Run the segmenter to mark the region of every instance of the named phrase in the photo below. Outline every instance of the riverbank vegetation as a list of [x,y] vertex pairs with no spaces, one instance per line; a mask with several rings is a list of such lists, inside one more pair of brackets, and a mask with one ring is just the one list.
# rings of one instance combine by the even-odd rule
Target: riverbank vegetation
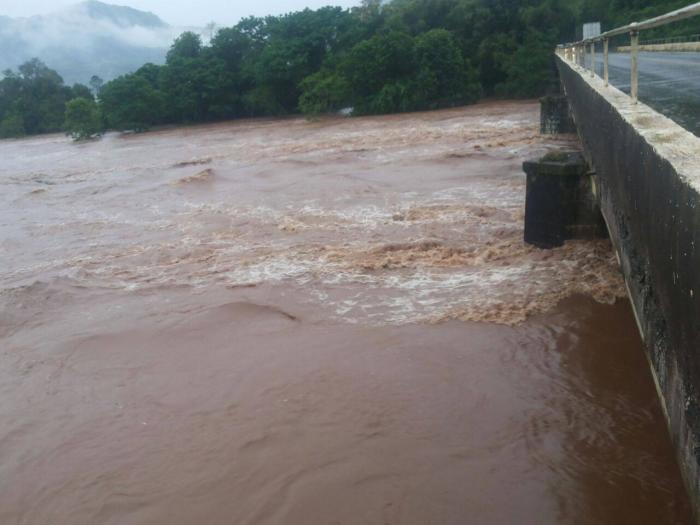
[[146,64],[135,72],[105,83],[91,82],[92,90],[84,86],[65,87],[59,75],[37,60],[22,65],[17,72],[6,72],[0,83],[0,138],[65,130],[80,138],[96,134],[95,122],[103,128],[143,131],[155,125],[205,122],[235,118],[303,113],[311,116],[352,107],[354,115],[377,114],[441,108],[473,103],[483,96],[516,98],[541,96],[552,79],[552,51],[557,43],[574,40],[582,22],[600,18],[606,28],[651,16],[685,5],[683,1],[613,0],[425,0],[364,0],[359,7],[348,10],[331,7],[262,18],[248,17],[235,26],[220,29],[206,45],[196,33],[186,32],[173,43],[164,65]]

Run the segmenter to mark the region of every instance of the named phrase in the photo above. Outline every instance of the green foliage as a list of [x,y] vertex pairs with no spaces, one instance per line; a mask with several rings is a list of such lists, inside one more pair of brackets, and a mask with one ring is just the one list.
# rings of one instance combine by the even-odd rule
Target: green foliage
[[9,137],[60,131],[63,127],[65,104],[74,97],[73,89],[64,85],[61,77],[36,58],[21,65],[17,72],[9,71],[4,72],[4,77],[0,82],[0,136]]
[[97,105],[92,97],[88,98],[81,97],[71,100],[66,104],[65,127],[67,133],[76,141],[87,140],[101,133],[102,129],[102,123],[100,113]]
[[72,88],[72,98],[83,98],[87,99],[94,100],[93,94],[90,88],[82,84],[75,83]]
[[16,113],[9,113],[0,122],[0,138],[16,138],[24,136],[26,133],[23,120],[20,114]]
[[202,44],[201,37],[197,34],[189,31],[180,35],[175,41],[167,54],[166,60],[168,64],[179,59],[195,59],[200,55],[202,48]]
[[152,87],[148,80],[137,74],[133,74],[120,77],[110,82],[103,87],[100,96],[100,105],[105,123],[108,127],[119,130],[144,131],[163,120],[165,101],[163,94]]
[[300,85],[305,78],[319,71],[327,58],[342,47],[345,35],[350,24],[350,14],[340,8],[328,7],[313,11],[309,9],[275,18],[269,16],[265,21],[265,31],[267,35],[264,45],[256,58],[253,70],[256,86],[265,86],[272,100],[266,104],[270,113],[291,112],[298,111],[299,98],[301,94]]
[[335,72],[321,71],[307,77],[301,84],[302,93],[299,100],[299,108],[306,115],[315,116],[321,114],[341,110],[349,105],[349,87],[345,78]]
[[348,82],[356,114],[385,113],[412,109],[413,104],[408,102],[407,98],[412,96],[409,87],[415,70],[414,41],[409,35],[396,31],[377,35],[354,46],[342,64],[341,71]]
[[504,66],[506,77],[504,81],[495,87],[496,92],[501,96],[522,97],[535,97],[543,94],[552,80],[554,64],[551,54],[552,46],[547,44],[547,39],[537,32],[533,31],[528,33],[523,44],[515,50],[512,54],[500,57],[501,62]]
[[444,29],[432,29],[416,38],[415,48],[417,71],[415,86],[416,95],[422,108],[431,109],[454,106],[477,101],[480,95],[480,86],[475,72],[471,66],[463,57],[456,38],[448,31]]
[[[142,131],[155,125],[200,122],[251,116],[277,115],[301,112],[313,116],[349,107],[357,114],[375,114],[451,107],[477,101],[481,96],[534,97],[544,94],[552,79],[552,52],[557,43],[575,40],[583,22],[601,20],[605,29],[660,14],[686,4],[683,0],[363,0],[358,7],[347,10],[335,7],[300,11],[278,16],[246,18],[234,26],[217,30],[212,25],[207,45],[196,33],[186,32],[176,39],[168,53],[165,65],[146,64],[133,73],[105,83],[93,76],[89,86],[64,87],[61,77],[36,59],[21,66],[17,72],[6,72],[0,83],[0,136],[6,137],[60,130],[67,115],[66,128],[82,136],[94,130],[95,107],[85,105],[95,98],[104,125],[114,129]],[[673,31],[700,32],[700,19],[675,25]],[[662,28],[644,34],[650,39]],[[76,124],[90,122],[83,130]]]

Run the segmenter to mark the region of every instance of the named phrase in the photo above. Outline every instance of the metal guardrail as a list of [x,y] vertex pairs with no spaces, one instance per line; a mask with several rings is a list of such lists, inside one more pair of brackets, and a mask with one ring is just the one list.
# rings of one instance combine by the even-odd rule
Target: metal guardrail
[[700,34],[692,34],[694,35],[681,36],[662,38],[653,39],[642,41],[640,39],[640,45],[655,45],[664,44],[683,43],[687,43],[696,42],[700,41]]
[[609,40],[614,37],[626,34],[630,35],[631,70],[630,95],[634,104],[638,103],[638,77],[639,32],[700,15],[700,1],[688,6],[642,22],[637,22],[605,32],[598,36],[559,46],[557,52],[566,58],[587,69],[586,60],[586,55],[590,53],[590,73],[593,78],[596,74],[595,69],[596,42],[603,42],[604,66],[603,78],[605,86],[609,86]]

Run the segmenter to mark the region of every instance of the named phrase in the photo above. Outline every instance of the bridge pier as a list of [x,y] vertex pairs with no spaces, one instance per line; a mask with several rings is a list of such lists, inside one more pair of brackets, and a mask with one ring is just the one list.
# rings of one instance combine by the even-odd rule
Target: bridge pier
[[541,112],[540,115],[540,133],[548,135],[575,133],[576,129],[572,118],[568,101],[563,93],[547,95],[540,99]]
[[525,223],[524,236],[525,242],[544,249],[554,248],[563,245],[566,240],[573,239],[606,237],[607,231],[594,192],[594,185],[588,164],[580,152],[557,152],[549,153],[537,161],[527,161],[522,165],[527,177]]

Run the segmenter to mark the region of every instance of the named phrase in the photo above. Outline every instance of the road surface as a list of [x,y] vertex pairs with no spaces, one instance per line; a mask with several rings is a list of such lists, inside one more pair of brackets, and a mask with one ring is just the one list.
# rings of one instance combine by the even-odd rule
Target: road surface
[[[640,71],[639,88],[640,100],[669,117],[696,135],[700,135],[700,53],[688,52],[642,52],[639,56],[639,67]],[[626,53],[610,53],[610,80],[613,85],[628,93],[630,86],[630,55]],[[596,67],[602,76],[603,63],[601,54],[597,54]]]

